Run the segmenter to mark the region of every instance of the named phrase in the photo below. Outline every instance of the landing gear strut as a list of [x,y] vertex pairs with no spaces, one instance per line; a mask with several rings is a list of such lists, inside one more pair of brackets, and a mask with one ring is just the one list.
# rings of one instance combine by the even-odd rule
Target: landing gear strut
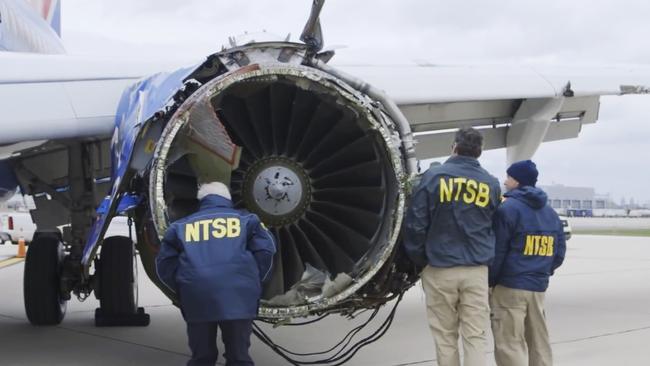
[[[40,201],[40,219],[36,221],[38,230],[27,254],[24,276],[24,296],[26,315],[33,325],[57,325],[63,320],[67,302],[74,294],[82,302],[94,289],[100,301],[100,307],[96,312],[95,321],[97,326],[145,326],[149,324],[149,317],[142,308],[137,308],[137,280],[133,243],[128,237],[112,237],[104,240],[100,259],[97,263],[95,274],[89,276],[82,262],[86,240],[93,223],[97,201],[94,164],[98,159],[97,147],[91,143],[75,141],[67,144],[67,189],[60,190],[54,186],[53,180],[43,180],[22,165],[19,170],[29,192],[46,193],[49,199]],[[69,223],[60,234],[57,227]],[[50,204],[49,200],[58,202],[58,206]],[[48,220],[47,216],[55,217],[59,219]],[[57,212],[53,207],[60,208]]]

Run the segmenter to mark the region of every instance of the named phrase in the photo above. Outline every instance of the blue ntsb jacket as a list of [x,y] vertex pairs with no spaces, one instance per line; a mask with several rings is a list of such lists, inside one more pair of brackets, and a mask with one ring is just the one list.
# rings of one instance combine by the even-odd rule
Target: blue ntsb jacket
[[547,290],[549,278],[562,263],[565,257],[566,247],[562,224],[557,214],[547,203],[547,194],[540,189],[529,185],[504,193],[505,200],[498,209],[495,219],[496,245],[495,259],[489,269],[489,283],[491,287],[498,284],[510,288],[541,292]]
[[201,202],[199,211],[170,225],[163,239],[156,261],[158,275],[162,282],[178,294],[185,321],[190,322],[207,322],[244,319],[252,319],[256,317],[262,290],[261,285],[270,275],[275,246],[274,239],[255,214],[234,209],[231,201],[217,195],[207,195]]
[[442,165],[432,167],[423,175],[420,183],[413,195],[404,223],[404,247],[410,259],[415,263],[421,266],[428,264],[434,267],[468,266],[489,264],[493,257],[495,239],[492,223],[494,214],[500,200],[501,191],[498,180],[482,168],[476,159],[463,156],[455,156],[450,158]]

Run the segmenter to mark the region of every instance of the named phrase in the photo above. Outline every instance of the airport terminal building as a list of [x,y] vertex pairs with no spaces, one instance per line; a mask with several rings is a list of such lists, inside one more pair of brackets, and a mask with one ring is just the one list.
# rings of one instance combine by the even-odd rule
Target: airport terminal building
[[614,203],[609,194],[597,194],[594,188],[590,187],[572,187],[559,184],[554,185],[540,186],[547,194],[549,199],[549,204],[560,214],[571,216],[625,216],[628,212]]

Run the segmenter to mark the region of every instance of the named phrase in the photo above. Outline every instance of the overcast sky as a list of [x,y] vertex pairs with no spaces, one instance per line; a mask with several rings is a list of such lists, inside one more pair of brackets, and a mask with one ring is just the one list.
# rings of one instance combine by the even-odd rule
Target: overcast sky
[[[533,64],[609,65],[614,64],[650,64],[650,1],[569,1],[563,0],[523,1],[507,0],[498,1],[382,0],[327,0],[321,18],[327,46],[344,47],[337,50],[336,62],[397,63],[426,60],[436,64],[524,63]],[[157,58],[183,60],[192,63],[217,50],[227,42],[228,36],[264,30],[281,35],[292,34],[294,41],[300,33],[312,4],[310,0],[255,1],[177,0],[62,0],[63,37],[69,53],[145,59]],[[611,193],[616,202],[633,197],[638,202],[650,202],[650,96],[602,97],[599,122],[585,126],[578,139],[543,144],[533,159],[538,163],[541,184],[560,183],[567,185],[595,187],[598,193]],[[505,170],[505,149],[484,154],[482,164],[502,180]]]

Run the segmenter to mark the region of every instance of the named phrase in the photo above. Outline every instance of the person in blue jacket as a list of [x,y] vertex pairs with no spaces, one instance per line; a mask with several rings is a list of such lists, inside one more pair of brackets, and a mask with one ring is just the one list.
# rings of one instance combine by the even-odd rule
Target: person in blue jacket
[[549,278],[564,260],[566,248],[562,224],[557,214],[547,203],[547,194],[535,186],[539,175],[536,166],[530,159],[512,164],[507,171],[508,176],[504,184],[507,190],[504,196],[504,202],[499,206],[495,219],[496,247],[494,260],[489,270],[489,286],[493,288],[491,298],[491,318],[495,344],[495,358],[499,366],[509,365],[552,366],[552,355],[545,318],[544,305],[545,292],[549,283]]
[[160,280],[177,294],[186,324],[192,358],[186,365],[215,365],[218,357],[216,342],[217,328],[221,329],[227,366],[254,365],[249,353],[252,323],[257,314],[263,283],[270,276],[273,256],[276,250],[274,238],[255,214],[233,208],[228,187],[219,181],[200,185],[197,197],[200,201],[200,211],[171,224],[164,236],[156,261],[156,267]]
[[483,366],[487,363],[486,348],[487,331],[489,327],[488,264],[493,260],[495,239],[493,228],[493,216],[500,201],[501,192],[498,180],[481,167],[477,158],[481,155],[483,136],[474,128],[463,128],[456,133],[451,156],[443,165],[432,165],[422,178],[412,197],[404,222],[404,248],[411,261],[424,269],[421,274],[422,285],[426,295],[427,313],[430,328],[435,340],[437,361],[440,366],[460,366],[460,353],[458,348],[459,334],[463,338],[464,366]]

